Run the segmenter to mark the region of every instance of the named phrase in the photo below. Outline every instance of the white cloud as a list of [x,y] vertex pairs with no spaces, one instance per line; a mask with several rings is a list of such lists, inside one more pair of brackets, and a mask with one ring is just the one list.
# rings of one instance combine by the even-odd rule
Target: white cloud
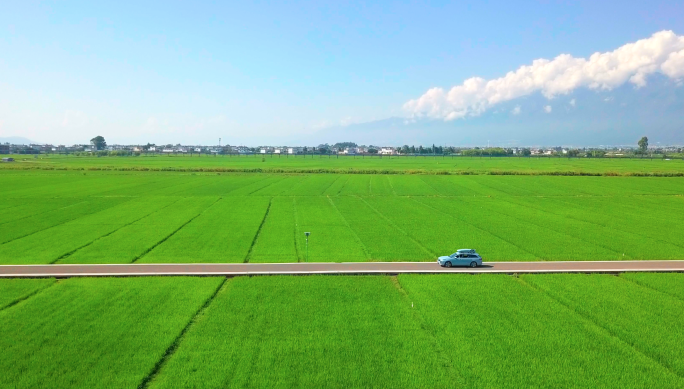
[[432,88],[420,97],[404,103],[404,109],[412,115],[451,120],[468,116],[477,116],[496,104],[531,94],[538,91],[550,99],[557,95],[566,94],[579,87],[585,87],[596,90],[610,90],[629,81],[637,87],[646,86],[646,76],[658,72],[678,81],[684,77],[684,36],[679,36],[670,31],[661,31],[648,38],[627,44],[611,52],[595,53],[588,58],[576,58],[568,54],[561,54],[552,60],[544,59],[534,60],[531,65],[526,65],[507,73],[504,77],[488,80],[478,77],[467,78],[461,85],[454,86],[448,91],[438,87]]
[[515,107],[514,107],[512,111],[511,109],[511,113],[514,115],[519,115],[521,112],[521,106],[519,105]]
[[569,104],[573,107],[577,106],[576,105],[576,98],[575,100],[574,98],[570,100]]
[[552,106],[548,105],[547,104],[544,108],[544,111],[547,113],[551,113],[552,111]]
[[613,101],[613,97],[611,96],[609,96],[603,99],[604,102],[609,102]]

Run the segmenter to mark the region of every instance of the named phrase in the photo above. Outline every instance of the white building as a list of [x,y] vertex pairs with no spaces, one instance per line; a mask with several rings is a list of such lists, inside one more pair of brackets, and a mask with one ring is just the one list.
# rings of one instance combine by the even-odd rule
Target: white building
[[394,155],[396,154],[396,150],[394,148],[390,147],[381,147],[379,151],[379,154],[386,155]]

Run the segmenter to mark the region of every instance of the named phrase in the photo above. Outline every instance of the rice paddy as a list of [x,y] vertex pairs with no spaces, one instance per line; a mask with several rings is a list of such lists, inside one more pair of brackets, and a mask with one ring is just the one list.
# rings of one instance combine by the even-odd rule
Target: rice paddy
[[17,161],[11,164],[0,164],[0,169],[74,170],[145,171],[214,171],[328,173],[362,172],[367,173],[402,174],[519,174],[602,175],[684,175],[684,159],[680,156],[645,158],[570,158],[541,156],[529,158],[517,156],[509,157],[473,157],[432,155],[406,156],[284,155],[201,155],[194,154],[158,155],[151,154],[138,156],[122,157],[72,156],[60,155],[41,155],[35,158],[30,155],[12,155]]
[[316,276],[225,277],[114,278],[50,280],[0,280],[1,295],[21,300],[0,310],[0,369],[0,386],[18,388],[51,387],[55,388],[298,387],[480,388],[493,387],[565,387],[676,388],[684,386],[681,348],[684,301],[672,295],[678,280],[668,274],[640,274],[636,283],[631,275],[609,276],[562,275],[529,275],[519,278],[503,275]]
[[[684,181],[680,178],[648,177],[474,176],[329,174],[223,174],[211,173],[19,171],[0,171],[3,190],[0,194],[0,264],[256,262],[430,261],[463,247],[476,248],[486,261],[572,260],[684,259],[684,219],[678,217],[684,210]],[[308,246],[303,232],[311,232]]]

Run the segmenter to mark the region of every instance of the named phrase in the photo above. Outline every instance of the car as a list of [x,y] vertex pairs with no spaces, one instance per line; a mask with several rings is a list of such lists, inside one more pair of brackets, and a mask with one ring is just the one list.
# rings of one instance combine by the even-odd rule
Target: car
[[482,258],[475,250],[469,249],[461,249],[456,252],[448,256],[442,256],[438,258],[438,264],[443,267],[462,266],[476,267],[482,265]]

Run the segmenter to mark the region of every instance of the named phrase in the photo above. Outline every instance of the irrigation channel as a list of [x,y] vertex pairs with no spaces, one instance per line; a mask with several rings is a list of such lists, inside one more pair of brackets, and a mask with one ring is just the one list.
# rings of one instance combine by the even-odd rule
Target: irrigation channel
[[268,263],[258,264],[254,263],[240,264],[94,264],[46,265],[0,265],[0,277],[5,278],[75,277],[122,276],[177,276],[181,275],[196,276],[283,275],[334,274],[354,275],[367,274],[390,274],[413,273],[419,274],[438,273],[467,273],[471,274],[486,273],[520,274],[531,273],[612,273],[635,272],[684,272],[684,260],[670,260],[666,261],[564,261],[542,262],[486,262],[480,267],[475,268],[463,267],[443,268],[432,262],[372,262],[350,263]]

